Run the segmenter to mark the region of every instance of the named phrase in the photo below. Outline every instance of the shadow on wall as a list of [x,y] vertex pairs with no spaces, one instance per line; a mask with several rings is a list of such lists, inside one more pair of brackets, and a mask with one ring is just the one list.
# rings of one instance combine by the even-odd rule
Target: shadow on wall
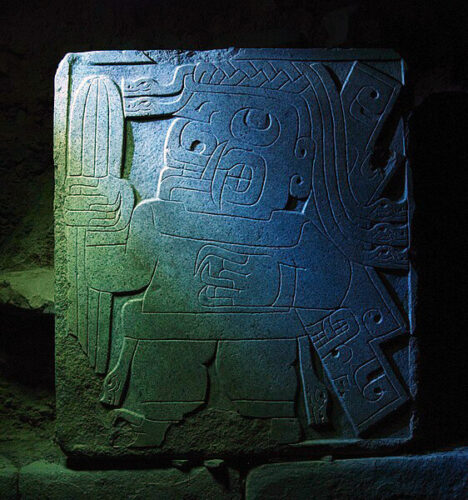
[[21,309],[3,304],[0,308],[1,322],[0,345],[0,377],[7,380],[15,381],[20,384],[31,389],[43,389],[52,392],[54,388],[54,344],[53,340],[54,318],[53,314],[45,314],[39,311]]
[[22,449],[19,443],[23,442],[27,449],[35,447],[31,440],[40,438],[50,440],[53,431],[51,427],[55,413],[54,392],[54,345],[53,338],[54,318],[52,314],[45,314],[39,311],[21,309],[10,305],[1,305],[0,310],[0,448],[4,451],[9,450],[13,455]]
[[419,276],[416,327],[419,334],[420,356],[420,378],[419,401],[421,420],[421,430],[434,446],[449,445],[467,438],[467,420],[463,403],[466,397],[466,341],[467,329],[463,299],[467,295],[464,289],[464,257],[466,253],[462,247],[466,241],[466,182],[463,175],[468,165],[468,93],[458,92],[449,92],[431,95],[413,113],[409,123],[410,135],[410,152],[412,163],[416,209],[413,225],[414,233],[415,259]]

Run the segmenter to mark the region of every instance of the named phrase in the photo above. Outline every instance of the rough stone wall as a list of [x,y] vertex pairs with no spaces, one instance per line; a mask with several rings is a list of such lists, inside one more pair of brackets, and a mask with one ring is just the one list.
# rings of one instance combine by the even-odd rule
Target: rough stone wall
[[[464,328],[462,308],[457,305],[460,292],[459,256],[464,236],[461,207],[464,194],[462,177],[467,160],[466,134],[468,110],[467,61],[463,50],[467,20],[464,9],[456,9],[455,2],[357,1],[335,0],[305,1],[267,0],[227,2],[199,1],[122,1],[42,3],[22,0],[2,6],[0,38],[0,181],[0,450],[16,461],[21,454],[20,440],[28,453],[42,459],[46,447],[53,454],[50,440],[54,410],[53,379],[53,179],[52,140],[53,79],[57,64],[65,53],[93,50],[174,48],[201,49],[232,46],[273,47],[393,47],[408,62],[410,90],[406,98],[406,114],[411,115],[409,139],[418,209],[415,222],[416,260],[419,272],[418,330],[421,334],[420,393],[421,436],[420,449],[428,450],[461,444],[466,435],[466,419],[458,399],[462,393]],[[43,444],[31,451],[31,439],[42,438]]]

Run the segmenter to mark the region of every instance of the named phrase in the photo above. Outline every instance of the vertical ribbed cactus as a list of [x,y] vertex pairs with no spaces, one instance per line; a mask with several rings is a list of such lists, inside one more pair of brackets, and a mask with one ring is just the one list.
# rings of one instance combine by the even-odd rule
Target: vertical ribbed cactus
[[71,114],[69,140],[68,176],[80,176],[100,178],[111,175],[119,178],[122,164],[124,124],[122,101],[119,89],[113,81],[106,77],[95,77],[84,81],[80,86],[73,103]]
[[[71,110],[68,145],[67,182],[73,190],[73,194],[86,194],[86,186],[97,187],[102,180],[109,176],[117,178],[121,176],[124,134],[124,120],[122,100],[119,88],[110,78],[99,76],[82,81],[76,93]],[[90,289],[86,280],[86,227],[68,227],[68,245],[74,251],[70,263],[70,293],[78,308],[69,311],[72,333],[77,336],[84,351],[88,356],[91,364],[98,373],[104,373],[107,368],[109,347],[110,319],[112,301],[110,293]]]

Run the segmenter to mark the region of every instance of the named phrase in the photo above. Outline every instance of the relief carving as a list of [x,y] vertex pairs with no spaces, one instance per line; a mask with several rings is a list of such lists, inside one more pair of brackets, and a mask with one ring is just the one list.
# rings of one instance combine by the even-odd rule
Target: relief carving
[[[75,90],[70,114],[64,212],[69,268],[70,304],[68,324],[96,372],[103,375],[101,402],[114,413],[115,435],[123,421],[133,431],[128,447],[161,447],[169,428],[208,405],[211,377],[215,377],[232,410],[247,418],[272,419],[272,425],[316,430],[332,428],[331,412],[341,410],[358,437],[408,402],[408,390],[381,347],[388,341],[408,333],[408,322],[380,273],[408,273],[408,203],[406,190],[397,199],[384,196],[386,186],[400,168],[405,168],[401,151],[390,151],[389,164],[378,170],[372,166],[375,144],[397,99],[401,83],[364,62],[353,62],[340,89],[325,63],[287,60],[232,60],[176,66],[166,84],[150,77],[113,79],[103,75],[86,77]],[[129,120],[148,121],[169,120],[154,197],[140,199],[129,177],[123,177],[126,130]],[[116,297],[125,298],[120,310],[114,310]],[[112,364],[110,355],[113,344],[120,346]]]

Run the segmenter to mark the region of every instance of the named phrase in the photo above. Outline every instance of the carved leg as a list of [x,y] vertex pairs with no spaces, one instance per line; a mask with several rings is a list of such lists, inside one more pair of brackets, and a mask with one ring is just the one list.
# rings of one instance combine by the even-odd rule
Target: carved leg
[[247,417],[262,418],[268,418],[295,417],[295,398],[297,386],[297,379],[294,364],[297,356],[295,339],[281,340],[248,340],[224,341],[220,342],[216,362],[216,370],[225,393],[239,414]]
[[[207,366],[215,354],[216,342],[210,341],[190,341],[138,340],[138,347],[131,356],[131,360],[124,371],[120,370],[121,378],[120,383],[125,382],[125,397],[121,398],[123,407],[113,411],[113,429],[111,440],[113,446],[124,447],[141,447],[160,446],[164,440],[166,432],[172,424],[182,421],[187,414],[195,411],[203,406],[207,400],[208,380]],[[127,376],[131,368],[131,377]],[[124,376],[129,379],[126,384]]]
[[100,401],[105,404],[112,406],[118,406],[121,402],[125,386],[138,342],[136,339],[124,338],[122,347],[118,361],[115,367],[109,372],[104,381]]

